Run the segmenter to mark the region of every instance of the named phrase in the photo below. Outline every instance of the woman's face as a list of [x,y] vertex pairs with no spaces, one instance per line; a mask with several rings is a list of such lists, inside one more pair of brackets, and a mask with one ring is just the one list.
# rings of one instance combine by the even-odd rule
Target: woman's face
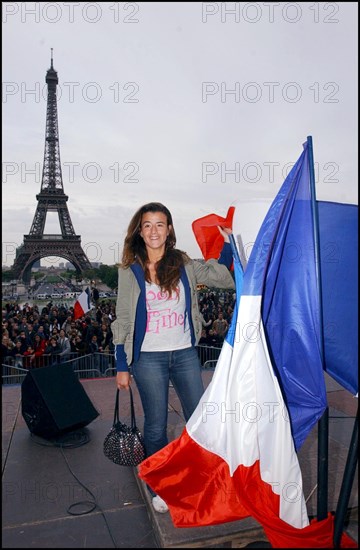
[[165,214],[161,212],[146,212],[142,217],[140,234],[144,241],[147,249],[150,249],[155,251],[165,249],[165,243],[171,226],[168,226],[167,222],[167,218]]

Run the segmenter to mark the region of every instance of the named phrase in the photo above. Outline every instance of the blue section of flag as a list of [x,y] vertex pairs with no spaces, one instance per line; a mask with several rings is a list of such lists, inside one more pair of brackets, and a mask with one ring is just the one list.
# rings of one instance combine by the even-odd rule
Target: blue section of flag
[[264,326],[270,357],[288,409],[295,446],[299,449],[309,432],[322,415],[327,405],[321,350],[321,338],[319,312],[321,307],[317,279],[309,170],[308,147],[306,142],[303,152],[289,174],[272,204],[261,227],[244,274],[243,295],[262,296],[262,321]]
[[238,315],[240,297],[242,293],[243,285],[243,270],[239,254],[235,240],[233,234],[229,234],[231,248],[233,256],[233,262],[235,279],[236,293],[236,299],[233,313],[231,323],[226,335],[225,339],[233,348],[236,332],[236,327]]
[[358,205],[318,201],[322,291],[325,361],[324,367],[327,373],[354,395],[358,393]]
[[91,295],[89,287],[88,286],[85,290],[85,291],[87,295],[87,302],[88,310],[92,309],[91,308]]

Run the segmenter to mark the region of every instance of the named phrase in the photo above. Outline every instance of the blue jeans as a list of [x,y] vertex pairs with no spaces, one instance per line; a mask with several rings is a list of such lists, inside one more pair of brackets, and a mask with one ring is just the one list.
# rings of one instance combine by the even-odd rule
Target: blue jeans
[[201,367],[196,348],[191,347],[185,349],[160,352],[141,352],[139,360],[132,365],[132,371],[140,396],[144,413],[144,439],[147,456],[150,456],[168,444],[167,428],[168,414],[168,403],[169,381],[171,381],[180,401],[186,422],[194,411],[204,391],[201,373]]

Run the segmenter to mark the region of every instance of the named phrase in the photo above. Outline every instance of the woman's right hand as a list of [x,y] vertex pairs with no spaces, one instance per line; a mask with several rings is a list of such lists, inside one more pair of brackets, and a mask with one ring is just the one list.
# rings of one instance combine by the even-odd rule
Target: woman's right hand
[[224,238],[224,241],[228,243],[230,242],[229,235],[233,233],[232,232],[231,228],[221,227],[223,226],[217,226],[219,231]]
[[119,390],[124,389],[128,390],[131,382],[131,377],[129,372],[117,372],[116,377],[116,381],[117,387]]

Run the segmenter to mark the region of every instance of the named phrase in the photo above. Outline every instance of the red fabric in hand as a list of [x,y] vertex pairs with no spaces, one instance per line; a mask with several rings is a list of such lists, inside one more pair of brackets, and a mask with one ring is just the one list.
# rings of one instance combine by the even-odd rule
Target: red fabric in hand
[[232,205],[228,210],[226,217],[226,219],[213,213],[197,219],[192,224],[192,228],[196,239],[205,260],[212,259],[218,259],[224,244],[224,239],[219,231],[217,226],[225,227],[232,229],[233,217],[236,208]]

